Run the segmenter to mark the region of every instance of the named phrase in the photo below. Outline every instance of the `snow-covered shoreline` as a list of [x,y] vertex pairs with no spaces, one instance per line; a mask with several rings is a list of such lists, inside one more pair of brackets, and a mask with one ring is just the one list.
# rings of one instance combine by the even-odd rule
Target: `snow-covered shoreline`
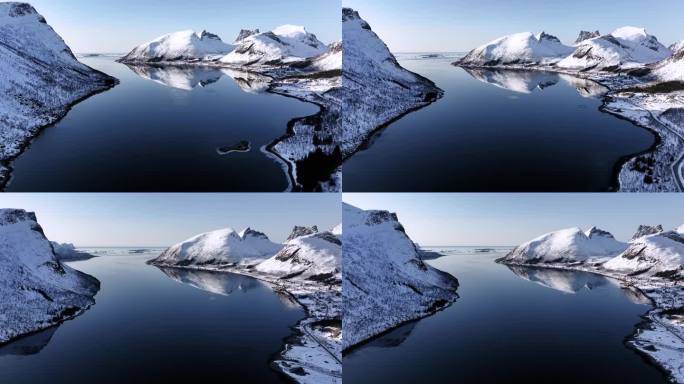
[[[635,324],[635,333],[629,337],[626,344],[646,357],[668,375],[673,382],[680,383],[684,382],[684,354],[684,323],[680,319],[679,329],[666,324],[672,322],[665,317],[668,311],[684,307],[684,284],[667,282],[660,279],[641,279],[609,271],[595,266],[579,264],[574,265],[552,264],[538,264],[532,265],[519,262],[496,261],[501,264],[529,268],[541,268],[592,273],[619,281],[626,286],[637,290],[652,301],[653,308],[643,315],[644,323]],[[662,356],[652,349],[653,344],[664,345],[679,349],[678,355],[672,356]]]
[[641,225],[629,242],[618,241],[608,232],[595,228],[584,232],[577,228],[569,228],[544,234],[517,247],[495,262],[510,266],[587,272],[611,278],[628,288],[636,289],[651,301],[653,308],[643,316],[644,321],[636,326],[636,332],[625,342],[665,371],[672,382],[684,383],[684,283],[682,261],[684,257],[684,226],[668,232],[660,226]]
[[294,334],[286,339],[282,350],[272,361],[273,367],[296,382],[303,383],[313,383],[322,382],[317,380],[326,379],[335,382],[342,382],[341,334],[337,337],[331,337],[330,333],[320,332],[320,323],[327,321],[340,321],[342,310],[341,286],[337,285],[327,285],[283,280],[267,274],[258,272],[249,266],[180,266],[173,264],[149,263],[158,267],[230,273],[238,274],[256,279],[266,283],[275,291],[286,294],[295,302],[305,310],[306,316],[293,326]]
[[622,27],[607,35],[601,35],[597,32],[582,32],[573,46],[564,46],[557,38],[543,33],[537,36],[529,34],[516,34],[503,37],[476,49],[452,64],[465,69],[535,71],[551,72],[593,81],[607,88],[600,111],[619,117],[653,133],[659,140],[650,149],[621,160],[616,171],[616,184],[620,192],[671,192],[684,191],[684,119],[679,112],[684,108],[684,74],[680,69],[684,54],[681,46],[674,45],[667,49],[655,37],[647,34],[644,28]]
[[278,371],[298,383],[342,382],[341,346],[342,342],[341,245],[339,233],[328,231],[319,232],[316,226],[311,227],[295,226],[285,243],[273,243],[264,233],[248,228],[238,233],[230,227],[200,234],[170,247],[146,263],[158,267],[240,274],[264,282],[275,291],[286,295],[305,310],[306,316],[293,327],[293,334],[285,339],[283,350],[272,358],[271,364]]

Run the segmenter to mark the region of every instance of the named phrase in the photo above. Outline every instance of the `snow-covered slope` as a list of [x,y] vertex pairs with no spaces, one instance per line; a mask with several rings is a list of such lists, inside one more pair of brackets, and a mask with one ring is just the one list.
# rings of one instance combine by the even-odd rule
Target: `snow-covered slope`
[[[296,235],[287,241],[283,249],[271,258],[257,265],[255,269],[260,272],[286,279],[299,279],[317,281],[329,283],[335,282],[340,283],[341,275],[342,244],[337,235],[330,232],[316,232],[311,234]],[[295,228],[293,235],[297,232]]]
[[672,52],[658,41],[656,37],[648,34],[645,29],[633,27],[621,27],[609,34],[585,40],[576,46],[576,51],[556,64],[559,68],[585,71],[593,70],[614,71],[628,69],[660,61],[670,56]]
[[325,52],[327,48],[315,35],[307,32],[303,26],[285,25],[268,32],[249,34],[244,34],[241,40],[237,41],[235,49],[220,59],[222,63],[231,65],[250,66],[259,65],[276,66],[320,55]]
[[684,45],[676,46],[675,45],[672,56],[651,66],[651,73],[657,81],[663,82],[668,81],[677,81],[684,82]]
[[557,62],[571,53],[573,48],[562,44],[558,38],[543,32],[536,35],[529,32],[523,32],[510,35],[499,38],[473,50],[457,62],[458,65],[465,66],[494,66],[517,65],[521,66],[551,64]]
[[340,40],[339,42],[335,42],[329,45],[327,50],[320,55],[310,58],[306,68],[311,70],[320,71],[325,71],[342,70],[342,54],[343,48],[342,43]]
[[262,233],[247,228],[239,234],[230,228],[226,228],[201,234],[186,240],[167,249],[155,259],[149,261],[150,264],[164,266],[209,266],[232,265],[252,265],[262,261],[278,252],[283,246],[272,242]]
[[634,276],[645,277],[650,276],[676,280],[684,279],[684,236],[676,231],[655,231],[657,232],[643,234],[639,233],[631,240],[628,248],[620,255],[604,263],[603,267],[609,270],[613,270]]
[[433,82],[421,76],[402,68],[384,43],[372,30],[369,24],[355,11],[349,8],[343,8],[342,20],[343,38],[343,86],[344,90],[343,101],[342,126],[334,141],[340,145],[343,157],[351,155],[365,142],[374,131],[402,115],[427,105],[440,98],[443,93]]
[[219,36],[205,31],[198,33],[192,30],[185,30],[167,34],[151,41],[140,45],[118,61],[125,63],[150,63],[169,62],[196,61],[217,59],[227,54],[233,50],[234,46],[223,42]]
[[66,113],[71,104],[94,93],[107,89],[115,84],[117,80],[79,62],[62,39],[30,5],[23,3],[8,2],[0,4],[0,95],[0,176],[0,187],[7,181],[7,161],[20,153],[29,140],[37,134],[40,128],[55,122]]
[[76,315],[95,303],[94,296],[99,289],[99,282],[94,278],[62,264],[54,254],[52,245],[45,236],[33,213],[15,209],[0,209],[0,298],[0,344],[26,333],[44,329]]
[[457,298],[458,281],[453,276],[435,269],[421,260],[419,251],[405,232],[396,215],[386,211],[365,211],[343,203],[343,294],[345,307],[343,321],[343,348],[348,348],[404,322],[420,318],[430,314],[450,303]]
[[592,258],[613,257],[621,253],[627,248],[627,244],[618,241],[608,232],[594,227],[585,232],[578,228],[570,228],[545,234],[515,248],[507,255],[496,261],[507,263],[535,264],[540,263],[569,262],[583,262]]

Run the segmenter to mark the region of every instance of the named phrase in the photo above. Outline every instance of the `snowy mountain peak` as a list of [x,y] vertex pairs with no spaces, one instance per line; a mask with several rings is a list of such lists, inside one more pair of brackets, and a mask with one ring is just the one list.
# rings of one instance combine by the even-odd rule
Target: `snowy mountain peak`
[[244,240],[250,237],[264,239],[268,240],[269,239],[267,235],[262,232],[254,230],[249,227],[248,227],[239,233],[240,238]]
[[244,238],[231,228],[224,228],[195,236],[168,248],[158,257],[149,261],[150,264],[159,265],[174,265],[178,266],[199,265],[253,265],[276,253],[281,249],[282,245],[271,242],[266,236],[258,232],[247,229],[243,232]]
[[594,228],[584,233],[580,228],[569,228],[542,235],[515,248],[504,257],[497,261],[503,262],[527,264],[562,262],[583,262],[596,257],[613,257],[626,250],[627,244],[617,241],[607,232]]
[[241,29],[235,41],[237,43],[249,37],[260,33],[260,31],[258,28],[253,30],[245,29]]
[[592,238],[596,236],[600,236],[612,239],[614,239],[614,237],[610,232],[600,229],[595,226],[594,226],[589,229],[589,230],[585,232],[586,236],[591,239]]
[[593,32],[582,30],[579,34],[578,38],[575,40],[575,44],[578,44],[586,40],[594,38],[601,36],[600,32],[597,30]]
[[294,38],[308,34],[304,26],[292,25],[287,24],[277,27],[271,31],[278,36]]
[[232,51],[234,47],[223,42],[218,35],[205,31],[198,33],[192,30],[184,30],[167,34],[134,48],[131,52],[119,60],[125,63],[148,62],[169,62],[189,60],[206,60],[222,56]]
[[299,226],[295,226],[286,241],[289,241],[295,239],[299,237],[305,236],[313,234],[318,233],[318,227],[315,225],[311,227]]
[[652,226],[644,225],[640,225],[635,233],[632,237],[632,240],[635,240],[644,236],[650,235],[663,232],[664,230],[662,226],[663,225]]
[[35,213],[26,211],[21,209],[0,209],[0,226],[12,224],[25,221],[37,221]]
[[559,39],[555,36],[548,34],[543,31],[536,36],[537,40],[541,41],[544,40],[552,41],[554,42],[561,43],[560,39]]
[[471,51],[467,55],[456,63],[464,66],[483,66],[516,65],[551,64],[558,61],[572,52],[573,48],[562,44],[559,39],[544,32],[537,35],[527,32],[522,32],[501,37]]
[[611,34],[611,35],[617,38],[620,38],[628,40],[634,40],[646,38],[648,35],[645,28],[642,28],[630,26],[626,26],[615,29]]
[[24,16],[35,15],[43,21],[41,22],[45,22],[44,18],[36,11],[34,7],[27,3],[13,2],[8,2],[4,3],[0,3],[0,14],[15,18]]
[[632,239],[628,248],[621,254],[602,265],[607,269],[628,273],[632,276],[645,276],[676,280],[684,280],[684,238],[681,234],[674,231],[663,232],[662,228],[644,226],[643,235]]

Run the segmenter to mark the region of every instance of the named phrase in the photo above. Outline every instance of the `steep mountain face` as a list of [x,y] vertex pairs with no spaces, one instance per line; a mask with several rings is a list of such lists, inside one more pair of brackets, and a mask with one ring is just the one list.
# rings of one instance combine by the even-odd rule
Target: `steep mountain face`
[[17,209],[1,209],[0,214],[0,288],[0,344],[27,333],[47,328],[69,318],[76,316],[95,303],[94,296],[99,289],[99,281],[92,277],[62,264],[57,258],[50,243],[45,236],[41,227],[37,222],[35,214]]
[[328,71],[341,70],[342,66],[342,57],[343,45],[341,41],[335,42],[329,45],[327,50],[323,53],[310,59],[307,67],[314,71]]
[[286,240],[287,241],[289,241],[299,237],[314,234],[318,232],[318,227],[314,225],[314,226],[310,227],[300,226],[295,226],[290,234]]
[[573,52],[573,48],[562,44],[558,38],[543,32],[537,35],[527,32],[505,36],[495,40],[473,50],[460,60],[456,62],[457,65],[464,66],[494,66],[517,65],[523,66],[553,64]]
[[635,240],[645,236],[660,233],[664,231],[663,227],[660,225],[654,226],[644,225],[640,225],[635,233],[632,237],[631,240]]
[[235,41],[237,45],[234,50],[220,59],[222,63],[231,65],[252,66],[260,65],[271,66],[278,66],[288,63],[320,55],[325,52],[327,48],[315,35],[308,32],[301,26],[285,25],[268,32],[247,34],[241,40]]
[[404,231],[395,214],[385,211],[365,211],[343,203],[343,271],[342,282],[345,311],[343,319],[343,348],[348,348],[404,322],[426,316],[454,301],[457,297],[458,281],[453,276],[435,269],[421,260],[419,251]]
[[198,33],[192,30],[186,30],[167,34],[137,47],[125,56],[118,60],[123,63],[156,63],[163,62],[196,61],[216,59],[231,52],[234,48],[234,46],[224,43],[219,36],[205,31]]
[[576,46],[576,51],[556,64],[560,68],[585,71],[615,71],[628,69],[660,61],[670,56],[672,52],[658,41],[656,37],[648,34],[645,29],[633,27],[621,27],[609,34],[585,40]]
[[578,44],[586,40],[594,38],[601,36],[600,32],[597,30],[593,32],[582,30],[579,34],[578,38],[576,39],[575,44]]
[[578,228],[571,228],[548,233],[514,248],[508,255],[496,261],[507,263],[533,264],[542,263],[571,262],[584,262],[591,258],[606,257],[613,257],[620,254],[627,248],[627,244],[618,241],[609,233],[594,227],[586,232]]
[[360,17],[359,13],[349,8],[343,8],[342,17],[343,41],[343,102],[342,127],[336,135],[335,142],[340,144],[342,156],[346,157],[355,152],[374,131],[404,114],[427,105],[441,97],[443,93],[433,82],[419,75],[402,68],[384,43],[372,30],[369,24]]
[[241,29],[236,39],[235,38],[235,43],[239,43],[240,42],[248,37],[261,33],[260,32],[259,28],[252,30],[245,29]]
[[649,230],[644,232],[640,226],[639,231],[635,234],[628,247],[623,253],[603,264],[604,268],[626,273],[631,276],[646,277],[656,277],[674,280],[684,280],[684,236],[676,231]]
[[301,235],[288,240],[283,248],[274,256],[254,267],[257,271],[271,275],[278,276],[282,279],[295,279],[315,281],[332,284],[341,282],[341,276],[342,244],[339,237],[328,231]]
[[262,233],[247,228],[239,234],[230,228],[226,228],[201,234],[186,240],[167,249],[158,257],[147,262],[154,265],[167,266],[196,266],[254,265],[277,253],[283,246],[272,242]]
[[5,167],[5,162],[18,154],[39,129],[60,119],[67,111],[70,105],[87,96],[114,86],[117,80],[79,62],[62,39],[29,4],[12,2],[0,3],[0,95],[0,164],[0,186],[5,183],[8,171]]

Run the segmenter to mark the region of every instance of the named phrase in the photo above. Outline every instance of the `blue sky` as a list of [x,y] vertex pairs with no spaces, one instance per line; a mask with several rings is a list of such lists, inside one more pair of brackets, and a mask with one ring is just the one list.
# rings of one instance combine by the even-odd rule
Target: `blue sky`
[[656,225],[661,224],[667,229],[673,229],[684,223],[684,194],[350,194],[344,193],[343,201],[364,209],[381,209],[395,212],[413,240],[423,245],[516,245],[550,231],[578,226],[585,230],[594,225],[609,231],[619,240],[628,241],[640,224]]
[[232,42],[242,28],[269,30],[284,24],[303,25],[325,43],[340,39],[340,2],[335,0],[173,0],[118,0],[114,1],[74,0],[30,0],[31,4],[37,9],[75,52],[127,52],[138,45],[170,32],[187,29],[206,30],[218,34],[224,41]]
[[394,52],[439,51],[467,51],[503,35],[528,31],[536,33],[543,30],[557,36],[566,43],[573,43],[581,29],[610,33],[619,26],[630,25],[644,27],[666,45],[684,39],[684,30],[680,19],[684,13],[684,1],[678,0],[645,1],[641,0],[425,0],[342,0],[343,5],[356,9]]
[[200,233],[220,228],[231,227],[238,231],[248,226],[266,233],[273,241],[283,241],[289,234],[294,225],[317,225],[322,229],[329,229],[340,223],[340,195],[336,194],[113,194],[6,194],[0,194],[0,208],[20,208],[36,212],[38,220],[50,240],[74,243],[78,246],[168,246]]

